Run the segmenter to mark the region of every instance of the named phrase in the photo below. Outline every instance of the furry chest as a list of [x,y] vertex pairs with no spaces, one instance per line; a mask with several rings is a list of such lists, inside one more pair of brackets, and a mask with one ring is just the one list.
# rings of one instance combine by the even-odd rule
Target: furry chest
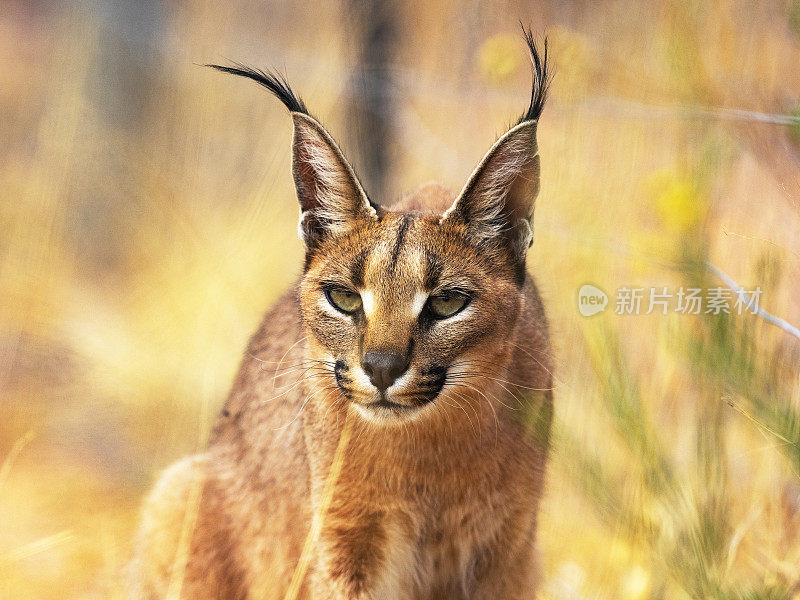
[[[429,512],[423,518],[419,515],[404,515],[393,520],[388,526],[386,540],[381,553],[384,557],[384,567],[380,589],[387,593],[386,597],[395,598],[398,590],[414,590],[407,598],[468,597],[474,581],[474,568],[481,554],[495,539],[502,525],[502,511],[496,509],[498,498],[491,497],[450,504]],[[375,597],[385,597],[379,594]]]

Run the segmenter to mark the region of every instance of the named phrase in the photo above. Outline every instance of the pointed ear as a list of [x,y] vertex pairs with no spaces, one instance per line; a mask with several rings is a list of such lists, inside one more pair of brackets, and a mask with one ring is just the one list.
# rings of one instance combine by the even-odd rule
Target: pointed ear
[[517,125],[500,138],[481,161],[454,203],[443,215],[442,222],[455,222],[465,225],[469,236],[480,245],[503,243],[509,244],[517,258],[524,262],[526,252],[533,240],[532,221],[535,200],[539,190],[540,163],[536,138],[537,120],[528,120]]
[[351,167],[332,138],[314,118],[299,112],[293,112],[294,131],[293,140],[293,173],[300,206],[299,235],[309,250],[317,245],[325,236],[346,231],[359,219],[379,219],[376,207],[371,204]]

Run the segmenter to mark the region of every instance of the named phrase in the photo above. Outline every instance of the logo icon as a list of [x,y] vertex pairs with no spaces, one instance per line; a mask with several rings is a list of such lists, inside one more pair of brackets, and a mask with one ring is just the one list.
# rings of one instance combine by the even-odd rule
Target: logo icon
[[585,284],[579,289],[578,296],[578,310],[582,316],[589,317],[604,311],[607,307],[608,303],[608,295],[602,289],[590,284]]

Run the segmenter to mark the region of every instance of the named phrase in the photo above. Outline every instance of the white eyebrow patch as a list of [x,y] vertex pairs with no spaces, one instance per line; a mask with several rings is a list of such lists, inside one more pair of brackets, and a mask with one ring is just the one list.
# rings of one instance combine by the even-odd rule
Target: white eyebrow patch
[[428,298],[428,294],[422,291],[417,291],[412,301],[412,313],[414,317],[418,316],[424,307],[426,302]]
[[[424,307],[429,295],[423,291],[417,291],[412,299],[410,304],[405,304],[404,309],[410,311],[412,317],[418,316]],[[376,309],[376,303],[374,293],[370,290],[359,290],[361,298],[363,311],[368,318],[373,315]]]
[[374,297],[372,291],[368,290],[365,290],[360,293],[361,295],[362,305],[365,315],[369,317],[373,313],[375,306]]

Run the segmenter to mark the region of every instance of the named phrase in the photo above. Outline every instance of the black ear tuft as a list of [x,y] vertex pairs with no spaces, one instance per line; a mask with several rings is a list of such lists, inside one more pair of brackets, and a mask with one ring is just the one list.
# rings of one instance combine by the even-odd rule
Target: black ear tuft
[[538,51],[530,28],[526,29],[521,22],[524,37],[529,49],[532,66],[532,74],[533,78],[530,103],[528,109],[518,120],[518,124],[532,120],[538,120],[542,112],[546,99],[548,90],[552,77],[548,70],[548,61],[547,40],[545,37],[543,45],[544,49],[542,56]]
[[256,82],[267,89],[279,99],[286,107],[291,112],[296,112],[308,115],[310,116],[308,110],[301,98],[296,95],[289,85],[285,77],[277,73],[264,71],[238,63],[234,63],[230,66],[226,66],[211,64],[204,65],[226,73],[248,78]]

